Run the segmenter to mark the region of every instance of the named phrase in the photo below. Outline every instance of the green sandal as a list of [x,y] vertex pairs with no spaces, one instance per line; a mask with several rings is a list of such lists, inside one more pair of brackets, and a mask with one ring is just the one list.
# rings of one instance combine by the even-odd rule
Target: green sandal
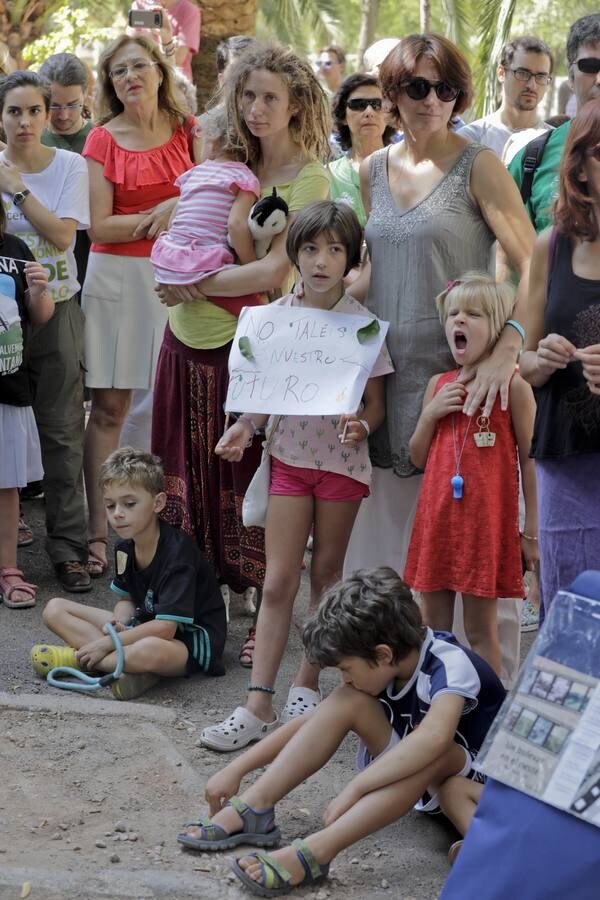
[[329,871],[329,863],[323,865],[319,863],[306,843],[301,839],[297,839],[292,842],[291,846],[294,850],[305,871],[305,878],[298,884],[293,886],[290,882],[292,877],[285,867],[274,859],[270,854],[258,851],[254,853],[246,854],[244,858],[253,858],[261,862],[262,878],[260,882],[253,880],[239,865],[238,860],[232,860],[231,865],[232,871],[250,892],[261,897],[274,897],[290,893],[297,887],[304,887],[309,884],[317,882],[327,876]]
[[230,834],[221,826],[212,822],[209,817],[199,817],[197,821],[186,823],[185,827],[194,826],[200,828],[202,838],[197,838],[185,833],[178,834],[177,841],[188,848],[205,852],[229,849],[242,844],[247,844],[262,847],[277,847],[282,837],[279,828],[275,826],[275,818],[274,807],[258,813],[244,802],[235,796],[230,799],[226,805],[231,806],[241,817],[243,824],[242,830]]

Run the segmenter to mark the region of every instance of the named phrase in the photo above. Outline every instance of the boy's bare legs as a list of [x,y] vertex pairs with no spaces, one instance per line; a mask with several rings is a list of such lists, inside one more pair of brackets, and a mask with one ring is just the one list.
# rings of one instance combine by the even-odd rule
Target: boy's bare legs
[[[318,606],[324,590],[341,578],[346,551],[352,530],[360,505],[361,500],[345,501],[328,501],[315,499],[313,538],[313,547],[311,563],[311,593],[307,616],[312,615]],[[300,667],[294,679],[294,685],[318,691],[320,668],[310,665],[303,654]]]
[[463,613],[465,632],[472,649],[488,662],[499,677],[501,673],[501,664],[502,658],[498,632],[497,609],[497,600],[463,594]]
[[[63,598],[52,598],[43,611],[43,619],[48,628],[64,640],[68,645],[77,649],[106,636],[102,628],[109,622],[131,617],[133,606],[129,601],[123,602],[124,616],[120,616],[118,603],[113,611],[91,607]],[[149,672],[170,677],[177,677],[185,674],[188,656],[187,647],[179,640],[167,640],[154,636],[147,636],[125,648],[125,673],[142,673]],[[94,668],[103,672],[114,672],[117,661],[116,652],[111,652],[98,662]]]
[[[271,495],[269,499],[265,536],[267,568],[257,626],[252,672],[250,679],[251,684],[273,687],[288,639],[294,601],[299,587],[302,561],[313,516],[313,497],[294,497]],[[258,691],[249,693],[246,708],[265,723],[274,720],[272,695]]]
[[421,601],[420,603],[422,611],[424,623],[430,627],[435,631],[444,631],[451,632],[452,628],[454,612],[455,592],[448,590],[440,590],[433,592],[424,592],[420,594]]
[[482,793],[483,785],[462,776],[448,778],[440,788],[438,793],[440,805],[443,812],[463,837],[466,834]]

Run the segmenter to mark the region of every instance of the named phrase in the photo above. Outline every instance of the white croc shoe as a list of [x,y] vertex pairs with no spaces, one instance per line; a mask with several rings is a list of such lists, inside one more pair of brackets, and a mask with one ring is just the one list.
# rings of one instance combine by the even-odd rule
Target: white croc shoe
[[260,741],[275,729],[280,723],[277,718],[271,723],[266,723],[255,716],[244,707],[237,707],[229,717],[220,723],[208,727],[203,730],[200,737],[202,745],[210,749],[222,752],[232,752],[243,748],[253,742]]
[[302,687],[292,686],[288,694],[287,700],[280,718],[280,722],[284,724],[302,715],[307,712],[312,711],[318,706],[322,699],[321,692]]

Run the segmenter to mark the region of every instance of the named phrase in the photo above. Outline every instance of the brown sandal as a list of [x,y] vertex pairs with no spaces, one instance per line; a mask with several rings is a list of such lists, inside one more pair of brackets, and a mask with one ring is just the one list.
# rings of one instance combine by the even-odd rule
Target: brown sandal
[[104,575],[108,568],[108,562],[92,550],[90,548],[92,544],[101,543],[107,546],[108,540],[104,537],[96,537],[88,540],[88,558],[86,564],[87,571],[91,578],[98,578]]
[[245,668],[252,668],[256,634],[256,628],[252,626],[249,630],[247,637],[240,650],[239,659],[240,664]]
[[[31,584],[23,580],[23,572],[17,568],[11,567],[0,567],[0,602],[3,602],[6,607],[11,609],[28,608],[35,606],[36,600],[36,585]],[[15,591],[20,591],[24,594],[27,595],[25,599],[19,601],[10,599]],[[21,580],[15,583],[8,582],[8,577],[19,577]]]

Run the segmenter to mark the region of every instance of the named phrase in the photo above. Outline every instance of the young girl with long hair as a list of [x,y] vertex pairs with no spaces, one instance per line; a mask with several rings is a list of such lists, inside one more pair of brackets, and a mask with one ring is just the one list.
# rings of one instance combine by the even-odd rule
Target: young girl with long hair
[[[503,411],[497,398],[489,417],[483,415],[483,409],[468,417],[463,412],[468,383],[476,376],[478,366],[489,357],[515,305],[515,290],[507,283],[498,283],[484,273],[469,273],[451,284],[435,299],[456,369],[431,377],[424,395],[421,415],[408,447],[413,465],[425,469],[403,580],[422,595],[424,619],[434,630],[451,632],[456,591],[462,593],[465,632],[472,648],[499,673],[501,661],[497,622],[497,597],[524,597],[522,558],[530,569],[537,559],[537,516],[533,462],[528,458],[535,411],[532,390],[515,371],[510,383],[509,410]],[[520,468],[525,504],[524,531],[519,535],[518,493]]]
[[[272,707],[275,681],[288,637],[294,601],[299,586],[302,561],[308,535],[313,528],[314,539],[311,572],[311,609],[315,609],[325,588],[340,577],[347,544],[361,500],[369,494],[370,469],[366,437],[384,421],[383,376],[394,370],[385,347],[380,353],[366,386],[361,409],[351,416],[279,416],[269,419],[267,445],[271,458],[271,477],[266,526],[266,572],[262,603],[257,620],[256,647],[246,706],[237,708],[223,723],[205,728],[201,735],[204,745],[216,750],[233,751],[265,736],[279,723]],[[356,215],[347,205],[325,201],[311,205],[301,212],[289,228],[287,249],[291,262],[299,268],[304,288],[302,300],[292,293],[276,302],[280,305],[372,316],[362,305],[344,293],[343,279],[359,258],[362,234]],[[286,721],[314,708],[319,702],[318,684],[319,670],[304,659],[287,698],[281,721]],[[217,445],[215,453],[233,462],[241,460],[249,440],[269,416],[243,415],[225,433]]]

